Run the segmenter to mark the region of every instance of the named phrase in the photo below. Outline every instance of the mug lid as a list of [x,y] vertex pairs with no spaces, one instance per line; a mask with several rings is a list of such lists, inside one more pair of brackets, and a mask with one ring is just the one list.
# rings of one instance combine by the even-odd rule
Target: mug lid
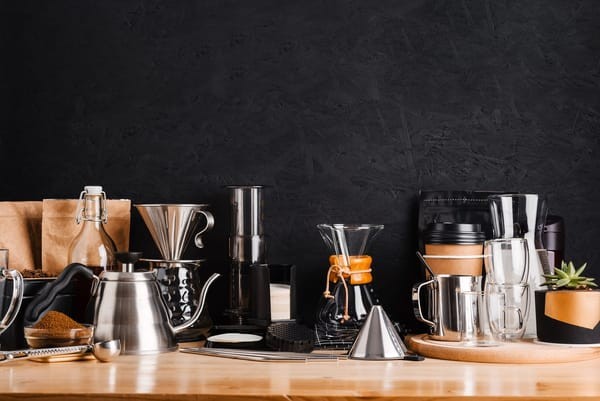
[[483,243],[486,239],[485,234],[482,230],[480,224],[459,223],[447,222],[440,223],[432,223],[428,224],[424,232],[425,243],[434,244],[476,244]]

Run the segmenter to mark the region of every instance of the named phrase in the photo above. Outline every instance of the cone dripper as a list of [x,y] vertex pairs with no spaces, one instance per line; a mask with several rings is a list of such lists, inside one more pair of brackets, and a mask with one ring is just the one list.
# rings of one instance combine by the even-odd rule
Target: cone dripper
[[[348,354],[350,359],[377,360],[406,359],[408,351],[400,336],[394,327],[388,316],[380,305],[373,306],[352,347]],[[415,359],[414,356],[409,359]]]
[[214,219],[212,214],[206,210],[208,204],[140,204],[135,206],[140,214],[161,254],[163,259],[167,261],[176,261],[180,260],[192,236],[196,230],[200,220],[199,216],[202,215],[206,218],[206,223],[205,227],[196,233],[194,239],[194,243],[198,248],[202,248],[201,234],[211,229],[214,224]]

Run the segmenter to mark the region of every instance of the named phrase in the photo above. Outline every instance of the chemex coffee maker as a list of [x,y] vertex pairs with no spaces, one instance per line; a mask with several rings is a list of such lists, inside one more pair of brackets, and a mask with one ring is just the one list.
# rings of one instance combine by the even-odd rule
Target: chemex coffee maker
[[[196,247],[203,248],[202,235],[214,227],[214,216],[207,210],[208,204],[137,204],[135,206],[140,214],[161,254],[162,259],[141,259],[150,264],[150,269],[156,272],[161,291],[169,310],[172,324],[179,325],[190,320],[198,306],[198,296],[202,288],[200,267],[205,260],[186,260],[182,257],[192,237]],[[208,332],[212,326],[212,321],[206,309],[197,321],[188,328],[178,333],[176,338],[180,341],[194,341],[202,339]]]
[[336,224],[318,224],[318,229],[330,252],[329,265],[326,282],[326,288],[320,301],[317,312],[315,326],[315,345],[322,348],[334,348],[347,349],[351,347],[362,325],[373,306],[379,303],[371,287],[372,278],[371,269],[372,258],[367,253],[372,241],[384,227],[383,225],[360,224],[356,225]]

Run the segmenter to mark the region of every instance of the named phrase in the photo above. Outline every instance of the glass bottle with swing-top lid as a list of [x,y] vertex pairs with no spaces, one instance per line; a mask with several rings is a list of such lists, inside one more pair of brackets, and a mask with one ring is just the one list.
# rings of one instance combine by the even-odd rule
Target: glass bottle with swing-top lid
[[69,263],[80,263],[85,265],[89,268],[97,275],[101,272],[107,270],[112,270],[116,265],[115,255],[116,251],[115,243],[106,231],[104,227],[107,221],[106,195],[101,186],[85,186],[80,195],[77,209],[76,220],[77,224],[81,224],[81,229],[79,233],[73,240],[69,249]]

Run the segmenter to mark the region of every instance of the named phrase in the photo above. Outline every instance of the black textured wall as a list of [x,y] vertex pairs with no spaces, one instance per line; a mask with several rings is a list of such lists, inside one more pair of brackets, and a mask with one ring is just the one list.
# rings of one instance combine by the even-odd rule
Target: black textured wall
[[[210,202],[218,223],[213,233],[206,236],[207,250],[189,255],[209,257],[211,270],[225,271],[229,217],[225,184],[256,183],[269,185],[265,200],[270,262],[292,262],[299,265],[302,312],[309,321],[324,282],[327,252],[314,226],[321,222],[385,223],[386,227],[373,249],[376,286],[386,309],[398,320],[411,321],[408,289],[416,279],[414,260],[416,215],[415,200],[418,189],[449,189],[516,190],[547,194],[552,212],[565,216],[568,229],[567,255],[579,262],[590,261],[590,273],[600,277],[600,207],[600,7],[595,0],[497,1],[486,0],[434,1],[246,1],[2,1],[2,51],[0,87],[2,94],[2,200],[18,200],[76,196],[84,184],[103,184],[110,197],[127,197],[136,202]],[[134,211],[131,247],[155,254],[148,234]],[[224,303],[225,295],[217,290],[211,296],[214,304]]]

